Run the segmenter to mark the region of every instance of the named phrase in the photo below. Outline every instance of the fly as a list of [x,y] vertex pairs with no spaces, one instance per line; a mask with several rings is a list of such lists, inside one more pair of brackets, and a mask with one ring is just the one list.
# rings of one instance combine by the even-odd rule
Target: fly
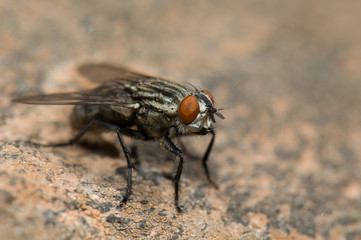
[[63,146],[75,144],[88,130],[108,130],[116,132],[127,162],[127,188],[121,203],[125,204],[131,195],[132,191],[132,172],[134,168],[128,149],[123,139],[123,135],[142,140],[158,140],[171,152],[178,156],[179,160],[174,180],[174,186],[175,192],[174,201],[177,211],[182,212],[179,203],[179,184],[183,167],[183,152],[172,142],[174,138],[185,135],[200,135],[211,134],[211,139],[203,157],[202,162],[208,181],[215,186],[210,177],[207,161],[213,145],[215,137],[214,126],[215,121],[214,114],[223,120],[224,118],[215,106],[215,102],[210,92],[196,88],[191,85],[185,86],[168,80],[139,73],[124,68],[101,64],[85,64],[78,68],[79,73],[90,80],[101,83],[96,89],[74,92],[20,97],[12,101],[27,104],[52,105],[75,105],[71,118],[71,124],[74,129],[79,131],[77,135],[66,143],[50,144],[46,146]]

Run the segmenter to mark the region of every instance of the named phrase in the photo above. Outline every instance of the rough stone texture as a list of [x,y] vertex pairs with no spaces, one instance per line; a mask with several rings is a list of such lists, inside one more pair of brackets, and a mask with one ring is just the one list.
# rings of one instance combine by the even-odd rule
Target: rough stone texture
[[[360,1],[253,1],[147,1],[45,1],[1,0],[0,5],[0,227],[1,239],[129,239],[133,237],[156,239],[361,239],[361,60]],[[125,172],[126,164],[123,155],[115,156],[105,149],[91,149],[77,145],[63,148],[33,147],[27,140],[45,143],[63,141],[73,136],[68,124],[71,107],[22,105],[11,103],[10,99],[15,96],[36,93],[60,92],[90,88],[73,70],[81,63],[94,61],[124,65],[174,80],[194,83],[212,92],[226,119],[219,122],[215,147],[210,158],[211,174],[220,187],[217,191],[208,185],[199,159],[187,155],[181,183],[181,200],[186,212],[178,215],[174,208],[172,183],[165,175],[174,172],[175,157],[162,150],[158,142],[148,143],[126,140],[130,145],[138,147],[139,169],[146,175],[134,174],[134,193],[126,207],[117,208],[126,185]],[[206,147],[209,137],[182,138],[185,146],[200,156]],[[118,147],[114,134],[105,134],[107,138]]]

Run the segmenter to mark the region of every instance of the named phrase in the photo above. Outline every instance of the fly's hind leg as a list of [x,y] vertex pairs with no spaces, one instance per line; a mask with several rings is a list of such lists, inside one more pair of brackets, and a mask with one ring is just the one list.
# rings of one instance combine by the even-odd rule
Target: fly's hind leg
[[92,123],[95,124],[116,132],[124,154],[127,161],[127,186],[125,195],[124,195],[122,200],[122,204],[125,204],[128,200],[131,195],[132,191],[132,176],[133,168],[137,170],[132,163],[130,153],[123,139],[122,134],[128,135],[128,136],[140,139],[145,139],[144,135],[139,132],[135,130],[124,128],[121,127],[115,124],[110,123],[99,120],[92,120],[96,122]]
[[39,146],[50,147],[58,147],[72,145],[76,143],[93,125],[97,125],[105,128],[111,131],[116,132],[124,154],[127,161],[127,184],[126,193],[123,198],[122,203],[125,204],[129,198],[131,194],[132,184],[132,172],[133,168],[137,170],[133,165],[131,160],[130,153],[123,139],[122,134],[139,139],[143,139],[146,137],[138,131],[120,127],[120,126],[100,120],[94,119],[87,124],[75,137],[71,139],[67,142],[54,144],[45,144],[47,145],[39,144],[35,144]]
[[81,129],[77,135],[68,141],[67,142],[50,144],[39,144],[41,143],[28,142],[36,146],[47,147],[58,147],[69,146],[74,144],[78,142],[81,137],[94,125],[98,125],[96,124],[100,121],[95,119],[91,121],[86,125],[86,126]]

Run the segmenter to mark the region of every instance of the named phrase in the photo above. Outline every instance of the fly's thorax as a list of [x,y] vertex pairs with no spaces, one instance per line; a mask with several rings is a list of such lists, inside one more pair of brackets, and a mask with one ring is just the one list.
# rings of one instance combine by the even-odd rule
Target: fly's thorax
[[172,128],[176,124],[173,124],[172,120],[164,114],[153,109],[144,107],[139,110],[139,111],[136,116],[136,120],[135,123],[139,131],[140,131],[145,135],[147,139],[158,139],[167,135],[168,130]]
[[177,83],[162,79],[147,79],[147,81],[143,81],[131,82],[124,85],[125,90],[129,92],[134,100],[143,108],[147,114],[142,114],[140,110],[137,115],[139,125],[143,125],[147,128],[158,129],[162,129],[174,127],[178,128],[178,134],[203,134],[213,129],[214,118],[214,114],[223,117],[217,111],[213,97],[208,91],[189,88]]
[[136,101],[140,102],[142,106],[146,107],[163,114],[165,116],[167,116],[172,119],[176,117],[178,111],[178,107],[181,101],[185,96],[189,95],[189,90],[183,86],[179,84],[162,79],[150,79],[152,80],[142,81],[126,84],[125,87],[131,94]]
[[219,113],[217,113],[217,109],[215,107],[215,103],[212,95],[208,91],[204,90],[194,90],[191,95],[186,96],[180,103],[178,108],[179,124],[179,130],[183,132],[187,132],[199,134],[202,134],[209,131],[213,128],[213,123],[215,123],[214,114],[216,114],[222,118],[223,116]]

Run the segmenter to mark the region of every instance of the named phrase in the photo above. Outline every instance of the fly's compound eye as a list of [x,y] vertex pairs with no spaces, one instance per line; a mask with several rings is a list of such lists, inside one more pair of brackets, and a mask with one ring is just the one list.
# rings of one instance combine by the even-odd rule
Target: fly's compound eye
[[196,118],[199,112],[199,104],[197,98],[193,96],[186,96],[182,101],[179,106],[179,115],[181,119],[184,124],[189,124],[193,122]]
[[215,103],[214,99],[212,95],[209,91],[205,90],[201,90],[201,92],[205,93],[210,99],[213,105]]

